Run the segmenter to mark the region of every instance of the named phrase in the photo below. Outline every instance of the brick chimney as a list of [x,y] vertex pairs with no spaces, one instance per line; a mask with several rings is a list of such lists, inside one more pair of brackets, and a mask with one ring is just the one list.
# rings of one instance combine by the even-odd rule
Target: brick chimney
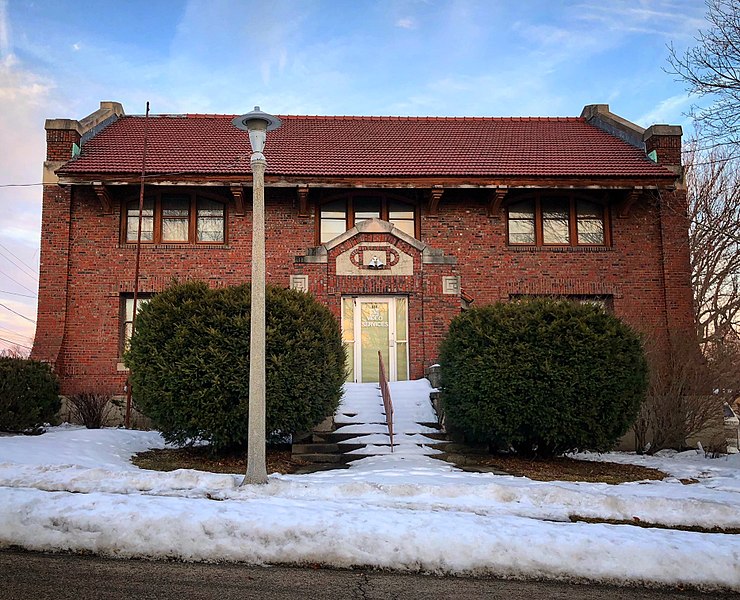
[[88,139],[124,114],[122,104],[115,102],[101,102],[98,110],[80,121],[69,119],[48,119],[45,123],[47,142],[47,152],[43,167],[43,193],[39,288],[36,332],[31,357],[49,363],[56,369],[64,369],[59,356],[63,341],[66,322],[70,239],[71,209],[73,186],[61,187],[55,171],[72,158],[75,145],[80,146]]

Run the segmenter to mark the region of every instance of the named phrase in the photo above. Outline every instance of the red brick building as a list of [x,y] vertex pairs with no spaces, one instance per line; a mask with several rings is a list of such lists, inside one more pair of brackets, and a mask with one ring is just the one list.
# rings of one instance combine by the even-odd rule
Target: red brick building
[[[609,112],[608,105],[592,105],[573,118],[441,118],[284,116],[282,126],[267,136],[266,245],[268,283],[309,290],[341,320],[354,380],[377,378],[376,349],[387,355],[392,379],[417,378],[437,359],[438,344],[450,320],[465,307],[529,295],[555,295],[602,302],[618,316],[668,346],[672,334],[693,328],[684,190],[681,173],[681,127],[657,125],[645,130]],[[125,115],[119,103],[103,102],[100,109],[84,120],[47,120],[47,160],[45,167],[38,321],[33,357],[51,362],[61,377],[64,394],[85,388],[121,394],[127,374],[120,360],[131,318],[145,117]],[[142,228],[140,292],[146,297],[168,286],[173,278],[206,280],[216,287],[249,281],[251,244],[251,183],[249,138],[224,115],[168,115],[149,117],[147,124],[146,199]]]

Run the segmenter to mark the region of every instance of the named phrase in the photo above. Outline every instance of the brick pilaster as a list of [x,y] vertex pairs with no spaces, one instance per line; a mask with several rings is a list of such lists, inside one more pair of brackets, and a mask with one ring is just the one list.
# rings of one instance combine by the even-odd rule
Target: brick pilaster
[[689,244],[689,223],[687,205],[687,193],[684,182],[681,152],[682,148],[682,131],[680,126],[653,125],[644,132],[646,152],[656,152],[658,163],[672,169],[676,174],[676,184],[674,190],[661,190],[659,197],[660,207],[661,239],[663,258],[663,267],[667,328],[671,340],[685,340],[694,333],[694,317]]

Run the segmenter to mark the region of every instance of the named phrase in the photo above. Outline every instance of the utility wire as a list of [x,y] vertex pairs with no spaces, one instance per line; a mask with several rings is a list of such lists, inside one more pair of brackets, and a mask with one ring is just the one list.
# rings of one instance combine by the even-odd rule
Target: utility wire
[[0,294],[7,294],[26,298],[35,299],[37,298],[37,295],[31,295],[18,293],[4,290],[0,290]]
[[32,350],[32,348],[26,345],[16,342],[0,337],[0,341],[2,341],[11,344],[15,346],[18,346],[28,350]]
[[15,336],[21,337],[24,338],[29,337],[16,331],[3,326],[0,326],[0,330],[3,330]]
[[32,293],[36,293],[36,290],[30,288],[22,284],[15,279],[11,276],[1,270],[0,271],[0,275],[3,275],[21,287],[28,291]]
[[[0,330],[3,330],[9,333],[5,333],[2,335],[6,335],[10,334],[11,337],[21,338],[21,342],[25,342],[28,343],[29,337],[30,336],[23,335],[15,332],[6,328],[0,327]],[[13,340],[7,340],[16,343],[20,343]]]
[[11,312],[32,323],[36,324],[36,321],[27,317],[8,307],[2,303],[0,303],[0,307],[2,307]]
[[23,264],[31,273],[35,277],[36,272],[35,268],[31,266],[5,246],[4,244],[0,243],[0,248],[2,248]]
[[5,259],[19,269],[21,273],[28,277],[35,279],[37,281],[38,279],[36,275],[28,272],[28,269],[11,258],[9,256],[5,255],[2,249],[0,249],[0,257]]

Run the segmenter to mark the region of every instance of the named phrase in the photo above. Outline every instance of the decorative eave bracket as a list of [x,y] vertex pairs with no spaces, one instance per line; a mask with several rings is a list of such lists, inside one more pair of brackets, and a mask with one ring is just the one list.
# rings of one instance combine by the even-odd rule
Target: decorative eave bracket
[[490,195],[488,205],[488,216],[494,218],[500,218],[504,200],[509,191],[507,187],[499,187],[490,191]]
[[632,206],[642,197],[644,190],[641,186],[637,186],[628,191],[626,196],[617,206],[617,214],[619,218],[624,218],[628,217]]
[[433,217],[438,215],[438,207],[444,193],[444,188],[440,185],[433,185],[429,193],[427,210],[428,216],[433,216]]
[[113,211],[113,201],[109,191],[103,182],[93,182],[92,187],[101,205],[104,214],[111,214]]
[[298,204],[299,216],[304,217],[309,216],[309,212],[308,197],[309,190],[308,186],[298,186],[297,189]]
[[230,185],[230,190],[235,202],[235,211],[237,215],[245,215],[244,190],[243,186],[238,184]]

